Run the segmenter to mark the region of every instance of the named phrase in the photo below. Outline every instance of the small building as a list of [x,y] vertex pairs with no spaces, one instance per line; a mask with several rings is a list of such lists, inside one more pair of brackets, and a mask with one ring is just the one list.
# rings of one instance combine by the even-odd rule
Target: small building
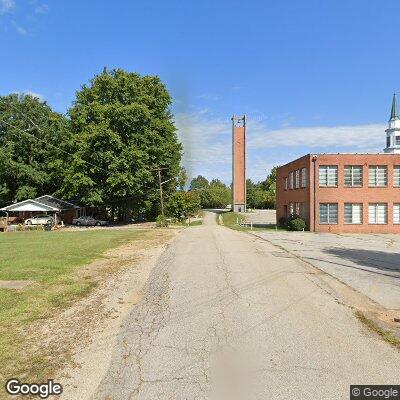
[[355,153],[323,154],[308,154],[277,169],[276,208],[277,221],[283,218],[288,218],[292,215],[297,215],[305,220],[309,229],[318,232],[400,233],[400,119],[397,113],[397,103],[394,95],[387,134],[387,143],[384,153],[366,154]]
[[72,220],[78,216],[79,207],[71,203],[54,197],[49,195],[45,195],[34,199],[29,199],[1,208],[0,210],[6,213],[9,222],[18,223],[23,223],[25,219],[33,217],[40,214],[46,214],[55,217],[57,221],[61,221],[67,224],[72,223]]

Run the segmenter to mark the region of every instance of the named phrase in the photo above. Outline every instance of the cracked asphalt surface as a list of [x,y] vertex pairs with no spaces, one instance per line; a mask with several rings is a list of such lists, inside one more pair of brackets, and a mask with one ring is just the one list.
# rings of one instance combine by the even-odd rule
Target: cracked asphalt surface
[[349,308],[338,303],[316,283],[317,273],[271,244],[258,238],[217,225],[213,213],[205,213],[204,225],[183,230],[160,258],[149,279],[143,299],[132,310],[122,327],[109,369],[93,398],[97,400],[158,399],[184,400],[205,399],[217,400],[288,399],[349,399],[349,384],[398,384],[400,380],[400,353],[367,330],[354,316]]

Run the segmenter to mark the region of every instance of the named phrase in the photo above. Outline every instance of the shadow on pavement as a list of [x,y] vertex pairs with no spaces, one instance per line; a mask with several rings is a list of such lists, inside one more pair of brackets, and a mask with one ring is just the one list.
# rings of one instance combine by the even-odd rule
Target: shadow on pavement
[[[378,251],[358,249],[330,248],[323,250],[324,253],[340,258],[342,261],[347,260],[362,267],[373,268],[383,271],[400,272],[400,254],[396,253],[391,253],[382,251]],[[400,278],[400,275],[385,274],[377,271],[372,271],[368,269],[354,267],[353,266],[321,259],[321,261],[343,266],[349,268],[364,270],[370,272],[389,276],[397,278]],[[314,259],[310,257],[306,257],[309,259]]]

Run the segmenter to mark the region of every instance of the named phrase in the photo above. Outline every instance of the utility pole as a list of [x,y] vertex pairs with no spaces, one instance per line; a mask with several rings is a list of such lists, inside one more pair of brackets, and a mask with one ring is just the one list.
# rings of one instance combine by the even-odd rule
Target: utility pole
[[163,182],[162,179],[161,175],[161,171],[164,170],[169,169],[165,167],[157,167],[152,170],[156,170],[158,173],[159,185],[160,195],[161,213],[163,218],[165,217],[164,212],[164,211],[163,190],[162,185],[176,178],[173,178],[169,179]]
[[161,178],[161,170],[162,169],[158,168],[159,185],[160,191],[160,196],[161,208],[161,212],[163,219],[165,218],[164,213],[163,195],[162,183]]

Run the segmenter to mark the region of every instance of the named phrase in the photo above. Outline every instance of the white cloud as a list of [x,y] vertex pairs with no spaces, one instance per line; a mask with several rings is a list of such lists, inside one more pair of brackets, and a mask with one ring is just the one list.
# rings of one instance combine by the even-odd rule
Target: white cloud
[[41,94],[33,91],[27,90],[26,91],[18,92],[17,92],[18,94],[29,95],[38,99],[41,101],[44,101],[45,97]]
[[0,14],[5,14],[12,11],[15,7],[15,3],[14,0],[0,0]]
[[337,126],[329,127],[325,126],[311,127],[293,127],[274,130],[268,130],[264,124],[260,123],[248,123],[248,147],[254,149],[267,149],[289,147],[325,148],[327,152],[336,148],[347,148],[347,151],[360,152],[365,152],[369,151],[373,152],[380,151],[384,146],[385,134],[384,136],[385,125],[381,124],[356,125],[352,126]]
[[37,14],[43,14],[47,12],[49,8],[47,4],[43,3],[36,5],[34,11]]
[[197,97],[197,98],[203,100],[207,100],[216,101],[221,99],[221,96],[216,94],[204,93],[198,96]]
[[[282,165],[309,152],[378,152],[382,150],[385,144],[385,124],[371,124],[350,126],[316,127],[287,127],[280,129],[269,129],[264,121],[248,119],[247,132],[247,168],[248,176],[255,180],[264,179],[274,165]],[[201,174],[208,178],[217,177],[229,184],[231,177],[231,123],[230,118],[220,119],[211,117],[207,109],[203,109],[192,113],[178,113],[175,118],[179,136],[184,148],[183,162],[188,171],[189,178]]]
[[203,109],[192,113],[182,113],[176,114],[175,119],[178,130],[178,135],[184,147],[183,162],[187,170],[190,177],[201,173],[209,177],[215,177],[219,176],[225,165],[229,165],[231,153],[230,146],[226,146],[230,139],[230,123],[222,120],[207,118],[207,110]]
[[21,35],[25,35],[27,34],[27,30],[22,27],[18,25],[15,25],[16,32]]

